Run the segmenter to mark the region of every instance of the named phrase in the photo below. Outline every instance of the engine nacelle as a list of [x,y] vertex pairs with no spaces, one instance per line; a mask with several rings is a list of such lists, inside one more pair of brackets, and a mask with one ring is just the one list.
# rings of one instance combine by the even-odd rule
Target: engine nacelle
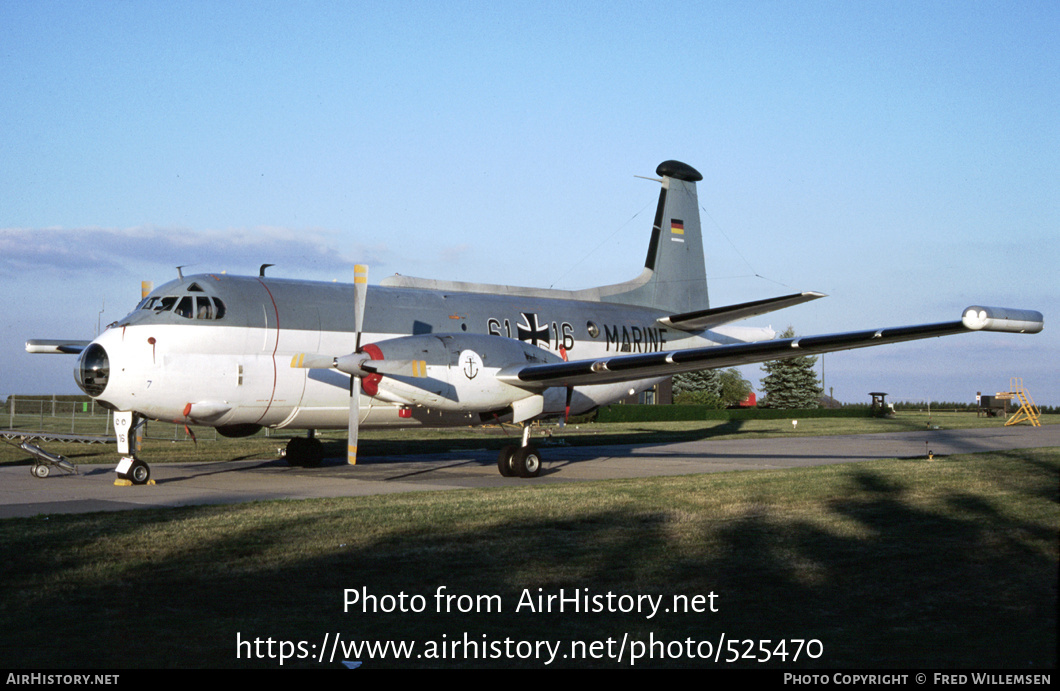
[[499,381],[496,376],[501,369],[518,364],[560,362],[561,358],[545,350],[523,342],[498,336],[475,334],[431,334],[396,338],[366,346],[361,350],[372,359],[364,364],[364,370],[378,374],[363,377],[362,384],[366,393],[394,403],[423,406],[447,411],[474,412],[501,410],[538,393]]

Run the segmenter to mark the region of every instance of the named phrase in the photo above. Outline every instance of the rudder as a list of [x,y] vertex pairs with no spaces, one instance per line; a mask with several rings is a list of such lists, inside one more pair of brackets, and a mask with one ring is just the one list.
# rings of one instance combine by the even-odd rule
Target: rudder
[[657,308],[675,313],[705,309],[709,307],[703,245],[696,182],[702,180],[702,175],[692,167],[679,161],[669,160],[660,164],[656,172],[663,180],[651,238],[642,275],[630,283],[611,287],[618,289],[624,287],[629,289],[615,291],[604,297],[606,301]]

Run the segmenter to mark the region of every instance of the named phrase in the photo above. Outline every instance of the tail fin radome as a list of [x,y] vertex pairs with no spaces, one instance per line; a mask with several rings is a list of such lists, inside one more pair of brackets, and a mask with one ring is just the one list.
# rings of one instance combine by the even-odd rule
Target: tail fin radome
[[656,172],[661,178],[662,186],[643,273],[634,280],[600,289],[601,299],[608,302],[651,307],[677,313],[706,309],[709,305],[704,256],[696,183],[702,179],[702,175],[689,165],[671,159],[659,165]]

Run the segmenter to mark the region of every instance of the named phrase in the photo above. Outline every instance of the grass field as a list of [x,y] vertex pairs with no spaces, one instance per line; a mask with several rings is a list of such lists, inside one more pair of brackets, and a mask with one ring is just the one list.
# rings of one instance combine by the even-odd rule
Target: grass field
[[[641,422],[629,423],[546,425],[535,430],[535,439],[570,445],[598,445],[612,443],[639,443],[648,444],[697,439],[750,439],[754,438],[876,433],[925,430],[934,428],[955,429],[1005,426],[1003,420],[975,416],[974,412],[902,412],[893,418],[824,418],[800,420],[794,432],[790,420],[743,420],[687,422]],[[291,436],[303,434],[298,431],[272,431],[269,437],[263,433],[244,439],[227,439],[215,436],[212,429],[197,431],[202,439],[196,444],[184,432],[183,427],[150,421],[144,448],[140,456],[149,463],[233,460],[245,458],[275,458]],[[362,457],[402,454],[443,452],[456,449],[483,448],[499,449],[506,444],[518,442],[519,431],[510,427],[469,427],[445,429],[367,430],[361,431],[360,452]],[[41,446],[78,464],[117,462],[115,445],[64,443],[47,443]],[[346,452],[346,430],[319,432],[329,456],[342,459]],[[14,443],[0,444],[0,464],[31,464],[32,458]],[[1041,415],[1043,424],[1060,424],[1060,414]]]
[[[889,460],[799,469],[509,488],[39,517],[0,520],[0,666],[9,668],[278,667],[285,651],[284,667],[338,668],[338,662],[317,662],[325,641],[414,641],[411,656],[340,653],[339,658],[363,660],[366,667],[630,667],[630,651],[642,652],[634,667],[933,668],[1056,668],[1060,448],[919,460]],[[699,612],[571,612],[536,612],[526,608],[526,597],[563,592],[631,604],[618,596],[659,598],[671,610],[675,596],[701,596]],[[375,597],[376,607],[420,606],[423,612],[343,610],[346,589]],[[555,659],[535,657],[532,641],[559,645]],[[440,612],[435,594],[444,585],[451,610]],[[651,426],[637,425],[623,434],[657,434]],[[725,434],[782,433],[742,428]],[[475,656],[464,638],[484,648]]]

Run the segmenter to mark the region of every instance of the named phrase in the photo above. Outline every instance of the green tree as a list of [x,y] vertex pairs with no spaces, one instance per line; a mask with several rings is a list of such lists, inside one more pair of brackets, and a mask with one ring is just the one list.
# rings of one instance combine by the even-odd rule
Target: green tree
[[752,389],[751,384],[742,377],[738,369],[732,368],[725,370],[706,370],[675,375],[673,379],[674,402],[681,404],[697,404],[719,409],[735,405],[746,399]]
[[752,386],[750,382],[743,378],[738,369],[734,368],[730,368],[719,373],[720,386],[719,387],[719,397],[724,407],[728,407],[736,405],[745,400],[752,391]]
[[[817,360],[817,356],[803,356],[781,360],[769,361],[761,366],[766,375],[762,380],[761,385],[766,394],[764,400],[760,403],[760,407],[783,409],[802,409],[818,407],[818,398],[822,391],[814,367]],[[793,328],[789,326],[779,337],[784,338],[791,338],[795,336]]]
[[674,402],[680,404],[692,404],[705,405],[714,408],[724,407],[721,402],[720,393],[721,384],[719,373],[715,370],[703,370],[679,374],[673,377],[673,388]]

